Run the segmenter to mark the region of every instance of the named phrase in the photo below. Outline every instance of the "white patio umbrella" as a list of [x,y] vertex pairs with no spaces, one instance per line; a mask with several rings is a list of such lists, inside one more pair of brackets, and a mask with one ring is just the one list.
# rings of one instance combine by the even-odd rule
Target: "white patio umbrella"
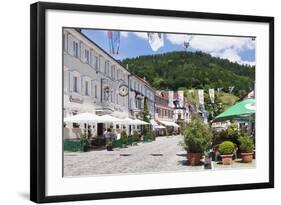
[[141,125],[145,125],[150,124],[146,122],[138,119],[134,119],[134,122],[137,124]]
[[125,120],[121,119],[108,115],[101,115],[103,116],[99,116],[98,122],[105,123],[111,123],[118,122],[122,122]]
[[133,119],[126,117],[128,118],[123,119],[123,122],[127,124],[132,125],[136,124],[136,123]]
[[64,118],[64,122],[68,122],[83,123],[91,123],[98,122],[98,120],[100,116],[98,116],[92,113],[82,113],[68,117]]
[[88,129],[88,125],[93,123],[97,123],[99,118],[101,117],[99,116],[98,116],[92,113],[82,113],[72,116],[64,118],[64,122],[68,122],[81,123],[86,123],[87,125],[87,129],[86,127],[87,132],[85,133],[88,133],[89,127]]

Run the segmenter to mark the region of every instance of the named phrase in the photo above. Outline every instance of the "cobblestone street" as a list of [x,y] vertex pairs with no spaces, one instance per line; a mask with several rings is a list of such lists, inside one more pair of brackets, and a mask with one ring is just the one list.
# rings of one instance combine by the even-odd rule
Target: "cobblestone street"
[[[130,146],[126,148],[115,149],[115,151],[99,150],[81,153],[73,152],[64,152],[64,176],[83,176],[90,175],[111,174],[134,173],[164,172],[171,171],[195,171],[204,170],[204,166],[189,166],[186,159],[186,151],[178,144],[182,137],[183,136],[171,136],[167,137],[158,137],[155,141],[147,143],[140,143],[136,146]],[[230,166],[226,166],[219,165],[215,162],[213,162],[213,169],[230,168],[241,168],[254,167],[256,162],[254,162],[247,164],[236,162]]]

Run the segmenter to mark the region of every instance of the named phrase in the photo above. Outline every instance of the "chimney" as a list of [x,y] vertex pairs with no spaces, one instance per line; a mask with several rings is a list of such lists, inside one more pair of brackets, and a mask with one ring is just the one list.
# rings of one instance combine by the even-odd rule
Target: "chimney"
[[127,63],[126,65],[126,69],[129,70],[129,67]]

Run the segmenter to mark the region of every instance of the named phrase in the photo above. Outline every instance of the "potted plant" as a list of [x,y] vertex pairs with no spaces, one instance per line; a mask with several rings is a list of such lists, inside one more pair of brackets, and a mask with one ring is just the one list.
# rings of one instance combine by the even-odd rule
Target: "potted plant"
[[155,132],[151,131],[149,131],[147,135],[148,135],[148,139],[152,141],[155,141],[156,137],[156,136]]
[[219,145],[218,150],[222,159],[223,166],[224,165],[228,165],[232,164],[232,159],[235,148],[235,146],[233,142],[229,141],[225,141],[223,142]]
[[208,125],[203,122],[202,120],[197,117],[193,117],[192,121],[190,123],[186,129],[184,131],[184,145],[187,151],[187,158],[191,165],[192,166],[194,166],[200,164],[200,161],[204,152],[208,149],[211,144],[212,136],[212,132]]
[[252,162],[253,156],[254,142],[252,137],[245,135],[246,136],[241,136],[239,137],[240,147],[242,159],[242,161],[248,163],[248,162]]
[[113,140],[109,139],[106,143],[106,147],[107,151],[113,151]]
[[83,151],[87,151],[90,143],[90,139],[89,141],[87,134],[83,133],[81,133],[80,136],[80,143],[81,143],[83,147]]
[[140,139],[140,136],[138,132],[134,131],[132,137],[133,145],[137,145],[137,141],[138,143]]
[[123,147],[125,148],[127,144],[128,138],[128,137],[125,131],[123,130],[121,133],[120,139]]

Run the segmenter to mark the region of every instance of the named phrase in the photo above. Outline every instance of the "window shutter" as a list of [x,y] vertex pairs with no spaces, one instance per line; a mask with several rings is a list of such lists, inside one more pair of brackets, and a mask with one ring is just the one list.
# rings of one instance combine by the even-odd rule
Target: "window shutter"
[[86,90],[85,85],[86,87],[86,81],[85,77],[81,77],[81,93],[82,95],[86,95]]
[[90,85],[91,89],[90,96],[93,97],[94,97],[94,81],[91,81]]
[[81,49],[81,53],[80,57],[83,62],[86,62],[85,53],[85,47],[81,42],[80,45]]
[[69,37],[68,35],[68,51],[72,56],[74,52],[73,51],[73,40],[70,35]]
[[88,81],[88,95],[91,96],[92,90],[91,81]]
[[72,73],[70,71],[69,74],[69,91],[72,92],[73,92],[73,85],[74,81],[73,83],[73,77],[74,77]]
[[69,91],[69,71],[64,71],[64,90],[65,92]]
[[82,86],[82,80],[80,76],[79,75],[77,82],[78,80],[77,85],[78,94],[79,93],[81,93],[82,89],[81,90]]

